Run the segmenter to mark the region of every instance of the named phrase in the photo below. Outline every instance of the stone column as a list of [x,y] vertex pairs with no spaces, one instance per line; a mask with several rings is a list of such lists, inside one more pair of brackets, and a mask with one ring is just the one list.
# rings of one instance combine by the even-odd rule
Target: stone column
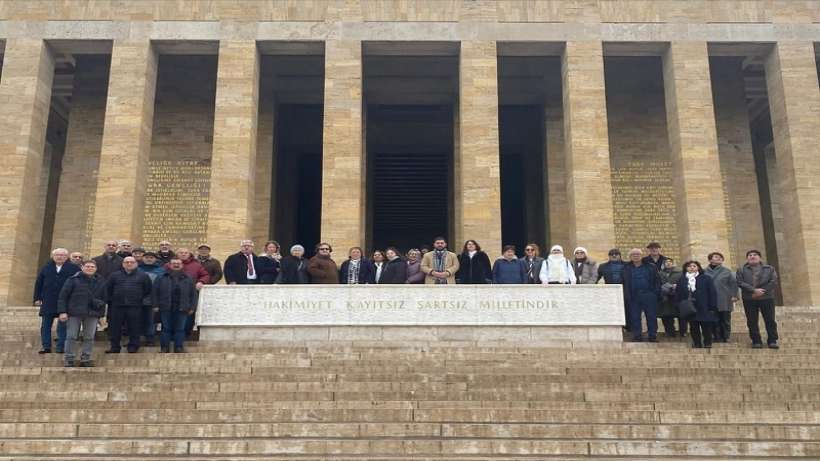
[[664,88],[668,130],[679,234],[680,254],[684,259],[694,258],[704,261],[710,251],[721,251],[727,258],[726,265],[732,265],[723,188],[716,174],[720,169],[707,46],[706,42],[672,42],[663,57]]
[[[259,55],[255,41],[220,41],[215,104],[213,146],[208,215],[207,240],[216,258],[222,259],[239,250],[239,240],[251,238],[253,233],[255,163],[257,156],[258,91],[259,85]],[[260,245],[265,242],[255,242]]]
[[365,239],[365,184],[366,178],[362,139],[362,42],[355,40],[328,40],[325,45],[325,73],[324,92],[322,193],[321,240],[330,243],[334,250],[334,256],[347,254],[348,247],[361,245]]
[[491,258],[501,254],[501,238],[500,175],[497,70],[497,54],[495,41],[465,41],[461,44],[459,77],[460,81],[459,108],[459,141],[457,169],[455,173],[458,177],[458,187],[455,191],[456,241],[450,243],[450,248],[460,248],[463,240],[476,239]]
[[105,241],[113,239],[127,239],[140,243],[143,224],[144,208],[153,123],[154,101],[157,71],[157,55],[149,41],[124,41],[114,40],[112,54],[95,201],[90,250],[94,254],[101,252]]
[[545,179],[547,183],[546,192],[548,203],[545,211],[548,213],[548,241],[538,242],[542,247],[542,251],[548,251],[551,244],[559,244],[566,245],[569,240],[569,207],[566,182],[565,161],[564,126],[562,112],[560,105],[556,107],[550,106],[545,109],[546,157],[546,172]]
[[36,202],[43,168],[43,155],[54,72],[54,58],[43,40],[27,39],[6,39],[0,87],[0,157],[0,214],[3,218],[0,222],[0,305],[30,304],[33,282],[37,268],[37,249],[34,240],[41,230],[42,218]]
[[255,173],[254,212],[252,237],[257,245],[262,245],[272,237],[279,239],[274,233],[277,229],[271,227],[271,217],[272,203],[275,198],[274,166],[275,162],[274,145],[274,106],[272,96],[266,97],[260,96],[258,122]]
[[777,179],[779,183],[780,205],[783,215],[783,226],[784,240],[789,243],[780,249],[784,253],[780,259],[780,268],[788,269],[792,282],[781,287],[785,305],[813,305],[820,302],[820,273],[817,269],[817,264],[820,259],[820,189],[817,185],[817,179],[820,175],[820,165],[817,161],[817,147],[820,140],[820,96],[814,44],[810,42],[779,42],[766,59],[765,68],[777,165]]
[[569,248],[565,248],[565,253],[569,256],[575,246],[585,246],[593,258],[600,261],[605,260],[608,250],[614,246],[615,238],[607,116],[602,43],[598,41],[588,42],[567,42],[562,59],[562,75],[564,134],[567,195],[569,206]]

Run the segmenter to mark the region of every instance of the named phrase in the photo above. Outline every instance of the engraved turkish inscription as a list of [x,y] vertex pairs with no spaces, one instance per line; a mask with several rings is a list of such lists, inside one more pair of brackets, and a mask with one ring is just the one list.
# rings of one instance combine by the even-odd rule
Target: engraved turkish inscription
[[143,228],[143,243],[146,248],[155,249],[162,240],[169,240],[177,247],[194,247],[204,241],[207,227],[210,168],[210,161],[176,160],[159,160],[150,162],[145,205],[145,212]]
[[643,248],[651,241],[658,241],[663,247],[662,253],[678,260],[679,254],[675,204],[670,161],[634,161],[612,169],[613,204],[615,213],[616,244],[624,254],[631,248]]

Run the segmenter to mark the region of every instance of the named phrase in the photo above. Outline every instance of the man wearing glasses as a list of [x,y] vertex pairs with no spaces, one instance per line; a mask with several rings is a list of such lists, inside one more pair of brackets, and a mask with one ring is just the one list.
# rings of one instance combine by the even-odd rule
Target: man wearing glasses
[[527,272],[527,284],[541,284],[539,276],[544,259],[544,258],[540,256],[540,249],[538,245],[534,243],[529,243],[525,248],[525,256],[520,259]]
[[339,284],[337,264],[330,257],[332,250],[331,246],[327,243],[323,242],[318,244],[316,247],[317,254],[309,260],[307,271],[311,277],[311,284]]

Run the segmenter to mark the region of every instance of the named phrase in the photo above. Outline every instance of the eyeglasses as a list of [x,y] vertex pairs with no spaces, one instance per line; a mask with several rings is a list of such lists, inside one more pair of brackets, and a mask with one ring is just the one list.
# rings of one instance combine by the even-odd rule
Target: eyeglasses
[[526,248],[525,251],[534,251],[534,249],[532,248]]

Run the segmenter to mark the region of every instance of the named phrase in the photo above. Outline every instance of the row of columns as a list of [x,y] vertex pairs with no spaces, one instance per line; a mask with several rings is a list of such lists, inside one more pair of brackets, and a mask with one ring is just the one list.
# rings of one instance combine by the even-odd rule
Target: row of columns
[[[36,255],[31,236],[37,233],[36,202],[55,60],[44,41],[11,38],[6,42],[0,93],[0,207],[6,218],[0,224],[0,304],[28,302]],[[778,43],[765,62],[785,218],[786,262],[795,282],[783,296],[788,304],[820,303],[820,274],[810,268],[820,255],[820,221],[811,214],[820,203],[820,190],[812,181],[820,175],[820,165],[812,158],[820,123],[820,98],[813,43]],[[728,220],[719,173],[720,166],[706,42],[672,42],[663,58],[664,88],[682,255],[702,258],[713,249],[729,250]],[[115,41],[113,45],[91,238],[94,249],[110,238],[140,239],[151,138],[158,57],[150,41]],[[583,245],[599,259],[614,245],[615,236],[602,42],[567,42],[562,59],[564,175],[569,212],[568,235],[570,246]],[[260,233],[254,223],[259,187],[255,185],[259,107],[259,53],[254,41],[222,41],[219,50],[207,240],[219,258],[236,251],[238,239]],[[496,252],[501,246],[497,54],[495,41],[469,41],[461,43],[456,166],[456,242],[472,237]],[[362,49],[360,40],[326,41],[325,62],[321,238],[342,249],[361,244],[365,233],[365,184],[362,121]]]

